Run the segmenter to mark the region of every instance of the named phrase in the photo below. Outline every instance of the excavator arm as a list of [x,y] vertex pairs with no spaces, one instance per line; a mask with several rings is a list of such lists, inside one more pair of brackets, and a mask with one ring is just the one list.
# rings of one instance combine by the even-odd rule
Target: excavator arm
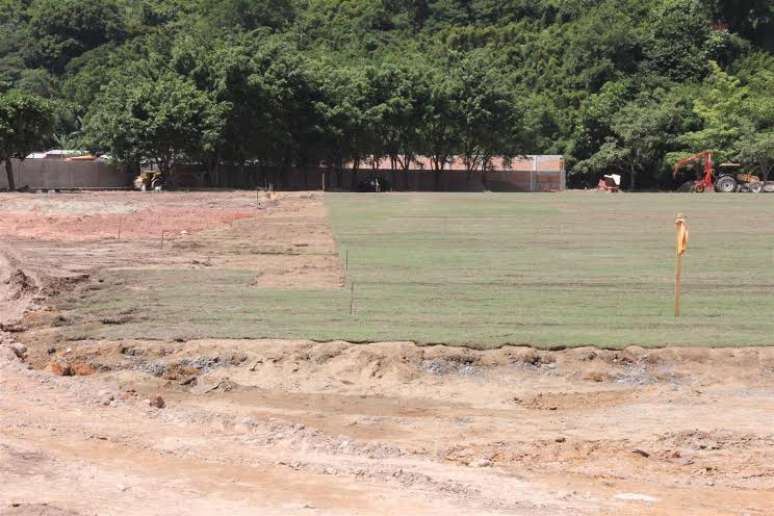
[[713,157],[713,153],[710,151],[705,151],[681,160],[676,163],[673,169],[673,177],[676,177],[679,171],[686,166],[692,163],[704,160],[704,166],[703,177],[697,177],[696,185],[702,185],[705,189],[710,189],[714,186]]

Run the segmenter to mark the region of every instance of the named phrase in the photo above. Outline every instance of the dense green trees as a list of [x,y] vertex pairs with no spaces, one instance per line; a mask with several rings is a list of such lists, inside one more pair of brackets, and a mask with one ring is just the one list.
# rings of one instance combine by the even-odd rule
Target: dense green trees
[[17,91],[0,96],[0,162],[4,162],[8,185],[11,190],[15,189],[11,158],[23,159],[33,150],[50,139],[53,127],[54,113],[53,108],[50,103],[42,99]]
[[182,159],[196,159],[203,161],[208,154],[215,153],[221,142],[225,105],[219,104],[187,80],[176,74],[165,73],[155,78],[137,77],[130,81],[118,80],[111,82],[102,92],[96,101],[97,107],[87,114],[86,131],[96,146],[102,146],[111,150],[115,157],[130,163],[137,163],[144,159],[153,160],[162,173],[168,173],[176,161]]
[[525,153],[522,140],[521,122],[517,107],[519,99],[510,94],[492,68],[484,59],[467,58],[462,64],[452,83],[450,101],[452,124],[452,129],[459,141],[456,149],[469,172],[481,171],[483,184],[486,185],[486,173],[491,167],[492,158],[498,155],[511,157],[519,153]]
[[111,0],[33,0],[26,12],[27,19],[27,35],[29,39],[23,44],[30,66],[39,66],[55,72],[61,72],[69,61],[87,51],[98,47],[109,42],[120,42],[125,35],[124,21],[118,4]]
[[394,182],[417,155],[429,156],[438,181],[452,155],[463,158],[470,173],[486,174],[493,156],[556,152],[567,157],[572,185],[594,184],[600,174],[612,171],[625,175],[627,188],[671,188],[670,163],[679,156],[709,148],[767,174],[771,167],[774,124],[774,7],[768,1],[679,0],[277,0],[0,0],[0,94],[15,89],[53,100],[56,141],[104,151],[131,162],[153,160],[165,171],[179,161],[194,162],[213,173],[222,162],[280,171],[326,164],[336,176],[348,162],[357,170],[368,166],[371,159],[384,159],[395,169]]

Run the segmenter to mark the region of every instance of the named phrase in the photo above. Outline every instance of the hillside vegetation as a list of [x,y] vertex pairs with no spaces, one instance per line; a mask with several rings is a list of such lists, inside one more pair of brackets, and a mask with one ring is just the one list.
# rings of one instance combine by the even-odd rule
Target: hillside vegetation
[[48,99],[54,127],[37,146],[86,147],[134,164],[151,159],[165,172],[181,159],[212,169],[217,163],[254,164],[281,170],[324,162],[336,170],[349,160],[362,167],[369,156],[389,157],[396,168],[409,167],[412,156],[428,155],[440,172],[451,155],[461,155],[471,171],[485,171],[493,154],[554,153],[567,156],[572,185],[590,184],[604,171],[623,173],[627,188],[673,188],[670,166],[679,156],[702,150],[716,150],[722,159],[740,160],[765,176],[774,165],[774,4],[769,0],[319,0],[0,0],[0,155],[18,155],[30,145],[3,150],[3,127],[13,127],[13,106],[21,105],[18,97],[33,95]]

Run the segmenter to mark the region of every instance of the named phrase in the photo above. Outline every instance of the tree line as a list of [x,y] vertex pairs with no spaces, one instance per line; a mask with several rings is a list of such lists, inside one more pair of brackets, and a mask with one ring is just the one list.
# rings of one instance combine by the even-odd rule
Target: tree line
[[774,165],[774,4],[766,0],[653,0],[281,0],[0,0],[0,160],[24,156],[29,150],[50,145],[109,153],[132,166],[151,160],[166,174],[181,160],[212,171],[222,162],[282,171],[325,164],[340,175],[346,162],[356,171],[372,157],[386,159],[395,170],[407,170],[416,156],[428,156],[438,178],[454,155],[461,157],[470,173],[486,174],[494,156],[546,153],[565,155],[573,186],[593,185],[602,173],[621,173],[630,189],[673,187],[669,166],[685,154],[712,149],[723,159],[740,160],[765,177]]

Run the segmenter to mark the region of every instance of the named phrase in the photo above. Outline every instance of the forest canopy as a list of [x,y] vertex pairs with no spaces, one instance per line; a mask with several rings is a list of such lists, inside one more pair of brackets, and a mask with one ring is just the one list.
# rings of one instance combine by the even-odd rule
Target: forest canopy
[[774,165],[774,3],[769,0],[265,0],[0,0],[0,96],[39,96],[52,111],[53,127],[47,145],[105,152],[132,164],[153,160],[164,171],[181,160],[208,168],[224,162],[286,169],[324,163],[339,170],[345,161],[358,165],[371,156],[385,157],[401,169],[416,155],[428,156],[440,173],[451,156],[460,156],[470,170],[486,170],[493,155],[564,154],[573,186],[593,184],[602,173],[621,173],[628,188],[672,188],[671,163],[696,151],[713,150],[724,160],[741,161],[765,177]]

